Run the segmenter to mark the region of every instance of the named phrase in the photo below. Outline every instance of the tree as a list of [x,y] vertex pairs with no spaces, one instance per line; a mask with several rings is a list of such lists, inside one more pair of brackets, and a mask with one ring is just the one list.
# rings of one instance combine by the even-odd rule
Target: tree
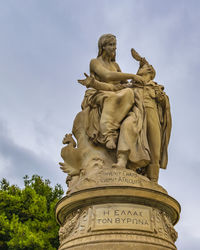
[[33,175],[31,179],[27,176],[24,177],[24,188],[22,189],[15,185],[10,185],[6,179],[2,179],[0,183],[0,249],[16,250],[20,249],[27,250],[47,249],[50,250],[57,249],[59,245],[58,232],[59,227],[55,219],[54,209],[56,204],[63,194],[63,190],[61,186],[57,184],[54,188],[50,187],[50,180],[43,180],[39,175]]

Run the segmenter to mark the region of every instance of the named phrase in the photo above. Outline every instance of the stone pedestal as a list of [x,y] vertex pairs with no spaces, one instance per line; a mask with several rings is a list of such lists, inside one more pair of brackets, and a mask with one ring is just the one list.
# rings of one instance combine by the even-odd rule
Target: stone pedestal
[[75,250],[81,250],[85,249],[90,250],[130,250],[134,249],[141,250],[157,250],[176,249],[174,243],[177,238],[177,234],[173,226],[178,222],[180,211],[180,206],[178,202],[167,194],[166,190],[157,184],[150,182],[147,178],[127,169],[121,170],[105,168],[107,169],[97,169],[95,175],[94,173],[90,176],[83,174],[79,179],[75,176],[75,183],[64,198],[57,203],[56,210],[56,214],[57,220],[61,226],[59,231],[60,243],[60,250],[68,249]]

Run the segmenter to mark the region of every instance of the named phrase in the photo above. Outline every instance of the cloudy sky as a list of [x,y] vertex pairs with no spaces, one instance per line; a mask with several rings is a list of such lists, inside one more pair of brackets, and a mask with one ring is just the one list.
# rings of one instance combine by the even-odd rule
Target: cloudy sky
[[138,65],[131,57],[130,50],[133,47],[153,65],[157,72],[155,81],[165,85],[165,90],[170,99],[173,122],[173,127],[169,150],[169,161],[167,171],[161,171],[159,183],[168,190],[169,194],[179,201],[182,207],[181,218],[175,229],[179,232],[177,247],[181,250],[196,250],[200,249],[199,209],[200,205],[199,193],[200,185],[200,153],[199,149],[200,135],[199,100],[200,88],[199,84],[200,54],[200,31],[199,27],[200,13],[200,1],[174,0],[163,1],[157,0],[83,0],[1,0],[0,5],[0,111],[0,178],[6,177],[12,184],[23,185],[23,175],[37,174],[50,179],[53,185],[59,182],[66,191],[65,176],[59,168],[60,154],[63,136],[71,131],[74,117],[79,112],[85,89],[77,83],[77,79],[83,78],[83,72],[89,73],[89,63],[91,58],[95,58],[97,54],[97,41],[101,34],[112,33],[117,36],[117,60],[123,72],[136,73]]

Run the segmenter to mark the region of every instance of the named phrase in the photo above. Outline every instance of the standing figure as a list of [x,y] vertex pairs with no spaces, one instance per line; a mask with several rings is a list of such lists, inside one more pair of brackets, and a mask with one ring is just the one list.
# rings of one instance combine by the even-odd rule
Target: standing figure
[[[147,62],[145,58],[136,58],[140,60],[140,67],[137,73],[138,76],[142,78],[144,85],[132,83],[133,85],[137,99],[132,111],[123,122],[120,128],[120,134],[118,144],[118,162],[113,166],[118,167],[126,167],[128,160],[136,168],[146,166],[146,174],[149,179],[154,182],[158,182],[159,170],[161,168],[166,168],[168,158],[167,155],[167,149],[171,131],[171,119],[169,101],[167,96],[164,92],[164,87],[153,81],[155,74],[154,68]],[[141,156],[147,151],[149,152],[150,160],[145,162]],[[142,116],[138,117],[136,108],[140,108]],[[139,129],[137,129],[139,119],[141,123]]]

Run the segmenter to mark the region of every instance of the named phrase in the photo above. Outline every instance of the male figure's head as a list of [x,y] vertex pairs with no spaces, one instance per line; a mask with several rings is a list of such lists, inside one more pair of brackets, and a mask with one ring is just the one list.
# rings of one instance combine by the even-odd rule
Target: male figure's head
[[97,57],[99,57],[103,55],[103,53],[109,56],[109,58],[110,56],[112,61],[115,61],[116,53],[116,37],[114,35],[110,34],[106,34],[102,35],[99,39],[98,44],[98,50],[99,48],[98,55]]

